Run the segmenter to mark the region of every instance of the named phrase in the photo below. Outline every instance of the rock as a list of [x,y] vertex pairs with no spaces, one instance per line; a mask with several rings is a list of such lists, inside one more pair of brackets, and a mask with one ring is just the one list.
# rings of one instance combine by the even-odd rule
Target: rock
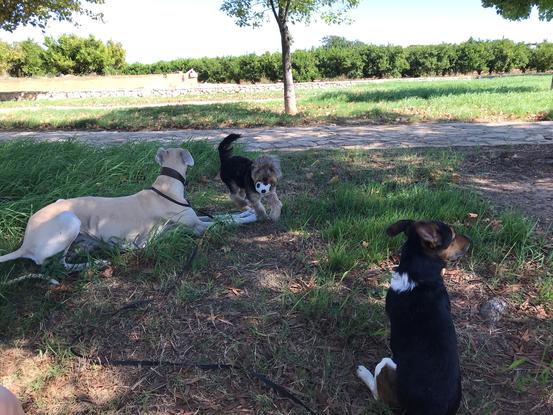
[[505,315],[507,311],[508,305],[507,301],[501,297],[493,297],[486,302],[481,305],[479,311],[480,316],[485,320],[491,323],[495,323],[499,321],[503,315]]

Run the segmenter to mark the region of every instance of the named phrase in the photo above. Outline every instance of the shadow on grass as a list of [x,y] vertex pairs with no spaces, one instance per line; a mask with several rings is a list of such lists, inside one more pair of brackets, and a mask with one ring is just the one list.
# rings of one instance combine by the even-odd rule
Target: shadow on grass
[[[372,367],[384,356],[389,355],[383,304],[390,261],[397,253],[402,238],[386,238],[384,228],[399,218],[438,218],[455,224],[474,238],[474,256],[487,263],[517,250],[520,242],[512,232],[496,232],[481,221],[470,228],[463,222],[468,211],[488,216],[487,206],[455,185],[451,179],[460,159],[450,151],[394,151],[386,152],[347,151],[315,152],[281,156],[286,178],[278,189],[285,204],[283,220],[277,224],[260,223],[214,234],[203,241],[196,268],[182,273],[182,263],[189,257],[190,246],[180,246],[170,239],[148,253],[135,253],[115,264],[111,274],[95,274],[69,278],[61,289],[51,290],[31,282],[4,291],[2,301],[18,309],[5,317],[21,329],[5,331],[2,347],[25,348],[33,358],[45,351],[61,363],[73,342],[86,354],[119,358],[237,363],[252,368],[293,389],[318,412],[333,414],[357,413],[386,414],[386,410],[369,398],[368,390],[355,376],[355,366],[360,363]],[[304,413],[260,385],[232,372],[175,371],[167,369],[104,369],[84,363],[78,365],[70,355],[64,375],[49,380],[43,388],[27,389],[30,410],[60,401],[76,413],[196,411],[206,413]],[[538,398],[513,391],[506,368],[512,363],[512,355],[493,353],[495,342],[503,341],[498,335],[489,343],[490,332],[472,312],[487,295],[483,282],[474,288],[476,276],[469,275],[472,286],[454,285],[454,316],[460,333],[463,371],[493,380],[491,387],[484,387],[465,376],[466,399],[461,413],[492,413],[508,404],[522,413],[536,405]],[[515,322],[507,321],[494,328],[524,331],[544,324],[534,319],[524,317]],[[127,303],[145,299],[152,301],[147,306],[112,314]],[[216,179],[197,191],[224,191],[221,183]],[[536,356],[549,347],[530,340]],[[119,178],[94,177],[94,182],[118,183]],[[138,177],[150,176],[149,162],[145,162]],[[106,399],[97,399],[97,389],[104,390],[110,385]],[[155,146],[145,146],[141,151],[149,155]],[[44,180],[56,176],[55,171],[49,171]],[[514,345],[511,338],[503,351]],[[214,162],[205,154],[205,164]],[[130,165],[123,164],[122,175]],[[85,163],[80,169],[91,171]],[[204,172],[213,173],[211,165]]]
[[272,110],[264,108],[257,108],[247,104],[237,103],[229,103],[226,104],[186,105],[125,109],[115,109],[106,114],[99,117],[79,120],[67,126],[74,128],[129,129],[127,130],[150,129],[156,130],[164,128],[209,128],[232,127],[251,127],[269,125],[278,125],[283,126],[297,124],[302,117],[300,115],[292,116],[285,114],[279,110]]
[[538,92],[543,90],[537,87],[521,86],[504,86],[480,88],[473,86],[457,85],[440,87],[439,83],[431,87],[413,87],[399,86],[395,89],[385,90],[379,89],[372,91],[361,91],[359,92],[344,90],[323,93],[312,100],[314,101],[331,101],[335,100],[349,102],[393,102],[411,98],[429,99],[447,96],[481,94],[489,94],[493,93],[497,94],[518,93]]

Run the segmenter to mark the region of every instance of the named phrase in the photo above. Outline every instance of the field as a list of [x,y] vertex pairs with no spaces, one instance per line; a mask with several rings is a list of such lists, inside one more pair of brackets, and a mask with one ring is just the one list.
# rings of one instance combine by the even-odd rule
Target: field
[[185,86],[180,74],[169,74],[165,75],[101,76],[71,76],[32,78],[0,78],[0,92],[27,91],[27,92],[46,91],[91,91],[108,90],[149,88],[154,89],[158,88],[163,89],[168,89],[181,88]]
[[[382,308],[392,266],[397,263],[401,237],[387,238],[384,227],[402,218],[431,218],[445,220],[473,239],[471,253],[445,273],[460,345],[464,394],[460,414],[544,414],[553,412],[552,378],[553,374],[553,242],[547,229],[515,210],[499,210],[464,184],[487,167],[484,152],[394,150],[390,151],[325,151],[281,155],[285,175],[280,192],[284,203],[283,218],[278,224],[260,223],[238,228],[219,226],[198,239],[180,228],[156,239],[144,251],[100,253],[113,264],[105,270],[65,275],[54,261],[40,270],[62,282],[57,288],[33,280],[13,286],[0,285],[0,382],[21,396],[28,414],[134,414],[138,413],[275,414],[307,413],[240,370],[203,371],[196,369],[110,367],[79,358],[75,352],[89,357],[231,363],[260,372],[291,390],[319,414],[389,414],[386,408],[370,399],[368,390],[355,376],[355,365],[374,366],[382,356],[388,356],[388,325]],[[149,186],[159,169],[152,160],[157,147],[155,142],[100,148],[74,142],[40,143],[19,141],[0,143],[0,253],[12,250],[20,243],[27,219],[32,212],[58,198],[92,194],[107,196],[124,195]],[[545,78],[528,77],[523,85],[474,87],[457,83],[423,99],[424,84],[395,91],[393,85],[379,86],[378,92],[364,90],[329,96],[329,102],[343,102],[345,96],[360,96],[379,104],[421,99],[439,110],[439,100],[468,100],[468,96],[490,97],[494,105],[535,105],[535,112],[551,111],[551,99],[546,101]],[[218,163],[214,149],[202,142],[185,143],[197,160],[189,175],[191,203],[209,212],[226,212],[233,209],[217,176]],[[495,295],[507,299],[508,311],[498,323],[490,324],[479,315],[479,306]],[[23,260],[0,265],[0,282],[38,268]],[[544,99],[516,104],[526,94]],[[316,95],[301,102],[319,102]]]
[[288,125],[309,125],[325,123],[349,124],[356,123],[399,123],[449,121],[480,122],[485,121],[520,120],[532,121],[553,119],[553,101],[550,87],[551,75],[530,75],[486,79],[430,81],[394,81],[356,85],[348,88],[317,90],[297,90],[299,115],[291,116],[282,113],[281,91],[240,94],[227,94],[215,93],[211,95],[167,98],[111,98],[77,99],[58,101],[25,101],[0,103],[0,129],[96,129],[123,130],[185,128],[216,128]]

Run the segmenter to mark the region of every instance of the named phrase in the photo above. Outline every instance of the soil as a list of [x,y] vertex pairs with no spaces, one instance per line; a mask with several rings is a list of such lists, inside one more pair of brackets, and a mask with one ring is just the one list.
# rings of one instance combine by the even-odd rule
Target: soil
[[478,191],[495,205],[502,208],[512,208],[519,209],[538,220],[539,224],[546,228],[553,226],[553,145],[530,145],[524,146],[509,147],[505,146],[483,149],[475,153],[473,149],[461,168],[464,183]]

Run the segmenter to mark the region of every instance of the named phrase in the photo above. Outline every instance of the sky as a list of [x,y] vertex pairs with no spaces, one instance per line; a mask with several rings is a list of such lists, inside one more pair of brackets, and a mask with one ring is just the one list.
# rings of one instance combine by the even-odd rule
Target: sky
[[[223,0],[105,0],[105,4],[97,7],[105,14],[104,23],[79,17],[80,28],[67,23],[51,22],[43,34],[39,28],[22,27],[11,33],[0,31],[0,40],[11,42],[32,38],[42,44],[45,35],[57,37],[64,33],[73,33],[83,36],[93,35],[105,41],[111,39],[122,43],[127,52],[127,61],[147,63],[163,60],[191,57],[238,55],[249,53],[275,52],[280,50],[280,41],[278,29],[274,20],[269,20],[262,28],[239,28],[232,19],[219,10]],[[373,44],[392,44],[406,46],[414,44],[459,43],[471,37],[482,39],[496,39],[507,38],[517,41],[530,42],[553,41],[553,22],[540,22],[535,12],[527,21],[511,22],[498,16],[494,9],[483,9],[480,0],[400,0],[390,1],[362,0],[361,5],[349,13],[354,23],[329,26],[319,21],[307,26],[300,24],[289,27],[294,40],[293,49],[304,49],[320,45],[322,37],[334,35]]]

